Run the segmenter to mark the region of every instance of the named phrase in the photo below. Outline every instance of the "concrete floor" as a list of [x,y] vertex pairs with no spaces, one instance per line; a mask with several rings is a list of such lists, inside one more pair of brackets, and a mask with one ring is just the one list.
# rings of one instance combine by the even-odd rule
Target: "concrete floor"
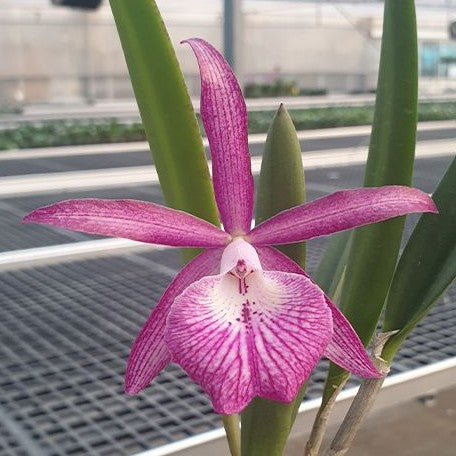
[[[409,402],[399,407],[372,413],[356,438],[347,456],[456,456],[456,387],[438,393],[434,396],[429,396]],[[305,439],[297,436],[290,441],[285,456],[302,456]],[[329,434],[334,435],[335,429]]]

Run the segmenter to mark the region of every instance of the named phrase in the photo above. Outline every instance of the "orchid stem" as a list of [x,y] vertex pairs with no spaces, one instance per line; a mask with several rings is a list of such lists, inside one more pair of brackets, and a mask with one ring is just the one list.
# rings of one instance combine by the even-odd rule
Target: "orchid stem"
[[384,381],[385,377],[375,379],[368,379],[363,381],[355,398],[344,420],[332,442],[329,449],[324,454],[324,456],[341,456],[346,454],[350,447],[365,417],[370,410],[379,392]]
[[328,420],[340,391],[342,390],[348,378],[348,375],[346,380],[337,385],[331,395],[320,408],[314,422],[310,436],[305,448],[304,456],[318,456],[320,449],[328,424]]
[[240,424],[239,415],[237,414],[233,414],[231,415],[222,415],[222,419],[226,434],[231,455],[232,456],[240,456],[241,454]]
[[372,355],[375,363],[380,372],[384,374],[382,378],[368,379],[363,381],[344,419],[329,448],[324,454],[324,456],[341,456],[346,454],[350,447],[356,435],[379,393],[390,367],[390,362],[385,361],[381,356],[386,342],[398,331],[392,331],[388,332],[380,333],[375,337],[373,344]]
[[[349,378],[349,374],[342,374],[346,377],[339,382],[340,383],[334,385],[330,396],[328,397],[323,396],[321,405],[318,411],[317,415],[313,424],[310,436],[305,448],[304,456],[318,456],[327,428],[329,419],[338,396],[342,390]],[[343,282],[344,282],[346,266],[344,266],[341,273],[332,297],[336,303],[338,301]]]

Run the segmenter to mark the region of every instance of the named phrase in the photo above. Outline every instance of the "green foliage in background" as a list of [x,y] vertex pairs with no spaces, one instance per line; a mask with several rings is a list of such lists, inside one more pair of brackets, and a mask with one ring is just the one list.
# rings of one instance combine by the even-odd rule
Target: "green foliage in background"
[[[88,119],[86,120],[63,120],[46,122],[39,124],[27,123],[11,129],[0,130],[0,150],[71,145],[140,141],[146,140],[144,128],[141,123],[122,123],[114,119]],[[331,107],[291,110],[289,113],[297,130],[362,125],[366,125],[372,123],[374,108],[370,106],[356,107],[350,106],[344,107]],[[456,102],[436,103],[421,103],[419,107],[418,120],[423,121],[454,120],[456,116]],[[249,113],[249,133],[266,133],[274,116],[274,111],[254,111]]]
[[301,88],[296,81],[289,81],[281,79],[278,79],[272,83],[250,83],[245,85],[244,90],[244,97],[249,98],[273,97],[282,96],[313,96],[324,95],[328,92],[324,89],[319,89]]
[[122,142],[133,141],[142,141],[146,140],[143,125],[138,123],[128,124],[121,124],[114,119],[107,119],[99,121],[81,120],[69,120],[53,121],[40,124],[23,124],[14,129],[0,130],[0,150],[14,149],[47,147]]

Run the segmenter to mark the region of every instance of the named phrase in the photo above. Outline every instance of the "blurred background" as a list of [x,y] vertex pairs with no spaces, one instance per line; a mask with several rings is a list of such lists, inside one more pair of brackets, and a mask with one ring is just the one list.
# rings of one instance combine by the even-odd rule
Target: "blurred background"
[[[379,1],[359,1],[355,2],[290,0],[244,0],[240,13],[231,18],[232,26],[236,32],[233,46],[235,57],[233,65],[242,81],[247,96],[316,94],[333,93],[368,93],[375,90],[381,35],[383,2]],[[14,107],[34,103],[90,103],[101,100],[132,99],[132,93],[126,67],[108,3],[104,0],[2,0],[0,7],[1,32],[0,51],[4,64],[0,68],[0,105]],[[419,34],[420,88],[422,94],[442,94],[456,91],[456,0],[417,0]],[[157,2],[174,43],[195,35],[205,38],[223,50],[225,1],[219,0],[162,0]],[[190,52],[183,46],[175,46],[192,95],[198,94],[199,86],[197,70]],[[78,9],[57,5],[79,5]]]

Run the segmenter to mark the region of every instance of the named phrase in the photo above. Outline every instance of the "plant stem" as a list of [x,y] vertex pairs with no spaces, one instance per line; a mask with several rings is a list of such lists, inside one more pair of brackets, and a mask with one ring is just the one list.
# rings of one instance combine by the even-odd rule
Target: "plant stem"
[[389,363],[383,360],[381,356],[384,346],[391,336],[397,333],[397,330],[378,334],[374,341],[372,352],[373,358],[380,372],[384,374],[382,378],[369,379],[365,379],[361,385],[336,435],[331,443],[330,447],[324,454],[324,456],[341,456],[346,454],[352,444],[353,440],[362,424],[364,419],[370,410],[379,392],[389,370]]
[[363,420],[371,408],[379,392],[384,381],[385,377],[375,379],[367,379],[362,383],[358,392],[342,424],[332,442],[329,449],[325,452],[325,456],[341,456],[346,454],[350,447],[356,434],[361,426]]
[[[320,405],[317,415],[313,424],[310,436],[305,448],[304,456],[318,456],[327,427],[329,418],[331,414],[337,398],[339,394],[342,390],[349,378],[349,373],[344,373],[328,388],[329,377],[325,389],[326,394],[323,394],[321,407]],[[335,303],[337,302],[344,279],[345,273],[345,264],[349,249],[345,248],[341,257],[342,262],[336,267],[339,271],[334,274],[334,280],[331,286],[335,288],[332,297]],[[350,237],[345,238],[346,243],[350,243]],[[342,260],[343,256],[346,259]]]
[[348,378],[345,381],[337,385],[331,395],[319,410],[313,425],[309,439],[306,445],[304,455],[307,456],[318,456],[321,445],[327,428],[329,416],[330,416],[338,395],[343,388]]
[[233,414],[231,415],[222,415],[222,419],[226,434],[231,455],[232,456],[240,456],[241,454],[240,424],[239,415],[237,414]]

